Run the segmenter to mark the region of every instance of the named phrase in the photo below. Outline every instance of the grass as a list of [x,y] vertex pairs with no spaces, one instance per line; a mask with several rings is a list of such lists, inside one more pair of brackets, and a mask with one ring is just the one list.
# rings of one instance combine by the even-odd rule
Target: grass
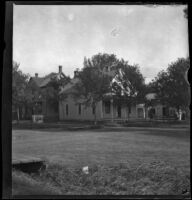
[[22,195],[26,194],[30,195],[32,194],[47,195],[52,194],[61,195],[59,194],[68,195],[180,195],[185,192],[190,190],[189,186],[190,184],[190,177],[176,168],[170,166],[165,163],[160,161],[160,162],[147,163],[137,166],[125,164],[119,164],[115,166],[110,166],[94,165],[90,167],[89,174],[84,174],[80,168],[73,168],[57,163],[49,163],[46,171],[41,171],[39,176],[34,174],[30,176],[23,173],[14,171],[13,174],[13,194]]
[[[40,157],[46,160],[48,164],[47,170],[41,172],[40,176],[34,175],[29,176],[19,172],[13,171],[13,194],[39,193],[34,189],[44,187],[41,191],[47,194],[53,193],[60,194],[128,194],[181,194],[185,191],[189,191],[190,151],[190,134],[189,129],[170,129],[166,128],[162,129],[138,128],[123,128],[118,130],[114,129],[79,131],[63,131],[59,129],[45,130],[13,130],[13,143],[12,147],[13,153],[13,157],[19,158],[23,155],[28,156]],[[89,166],[90,172],[88,175],[83,174],[81,170],[83,166]],[[22,180],[24,176],[24,185]]]

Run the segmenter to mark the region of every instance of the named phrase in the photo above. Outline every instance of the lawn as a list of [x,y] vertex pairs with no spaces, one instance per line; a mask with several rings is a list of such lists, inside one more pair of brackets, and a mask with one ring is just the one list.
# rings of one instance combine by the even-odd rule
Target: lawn
[[[190,133],[188,128],[123,128],[121,129],[109,128],[107,129],[79,131],[62,131],[61,129],[39,130],[13,130],[12,139],[12,155],[15,159],[23,156],[31,156],[45,159],[49,163],[47,171],[42,173],[41,179],[38,177],[32,177],[39,182],[49,182],[47,173],[51,177],[55,172],[55,176],[61,177],[61,172],[65,178],[63,170],[76,175],[83,180],[77,180],[73,178],[75,184],[80,183],[72,188],[65,189],[67,186],[66,182],[60,182],[60,186],[53,184],[53,180],[49,183],[58,190],[63,183],[66,187],[59,190],[62,193],[78,193],[82,194],[86,193],[95,194],[112,194],[114,190],[116,194],[144,194],[181,194],[182,190],[189,189],[190,153]],[[88,166],[97,178],[101,173],[105,180],[99,180],[93,183],[94,178],[93,176],[85,178],[83,174],[79,170],[84,166]],[[115,180],[117,185],[122,184],[130,189],[136,183],[134,190],[128,190],[121,188],[115,190],[112,184]],[[134,174],[136,175],[128,182],[124,175],[126,170],[129,170],[129,178]],[[102,187],[103,181],[105,182],[108,180],[108,186],[103,186],[106,190],[99,192],[98,187]],[[14,172],[15,180],[17,180],[20,175]],[[69,177],[71,186],[73,181]],[[82,185],[87,182],[88,186]],[[89,192],[85,189],[89,187]],[[139,170],[142,172],[139,176]],[[153,188],[156,183],[156,189]],[[95,186],[90,189],[89,186]],[[184,181],[182,183],[177,181]],[[114,169],[116,169],[114,174]]]

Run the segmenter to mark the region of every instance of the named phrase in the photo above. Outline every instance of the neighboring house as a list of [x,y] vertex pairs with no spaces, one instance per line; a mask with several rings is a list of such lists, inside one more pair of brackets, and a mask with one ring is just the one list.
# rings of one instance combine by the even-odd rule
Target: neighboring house
[[[43,115],[45,121],[56,121],[59,119],[59,115],[58,106],[54,107],[56,106],[51,105],[47,99],[46,98],[42,98],[42,96],[39,96],[39,98],[36,98],[35,103],[36,105],[31,114],[34,115]],[[66,77],[64,73],[62,71],[62,66],[59,66],[59,68],[58,73],[51,73],[47,75],[44,77],[39,77],[37,73],[35,73],[35,76],[30,78],[30,80],[29,80],[31,84],[35,84],[37,93],[38,95],[38,90],[42,91],[41,92],[45,91],[49,84],[51,80],[55,78],[58,79],[65,77]]]
[[179,116],[178,115],[176,108],[172,107],[169,107],[162,104],[158,98],[157,98],[155,93],[150,93],[146,95],[146,99],[148,100],[148,105],[145,106],[146,119],[175,119]]

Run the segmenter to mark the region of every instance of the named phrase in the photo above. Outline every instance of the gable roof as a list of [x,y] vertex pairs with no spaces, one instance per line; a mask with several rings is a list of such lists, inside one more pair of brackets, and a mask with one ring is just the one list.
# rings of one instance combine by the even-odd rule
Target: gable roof
[[[75,91],[74,86],[80,82],[80,79],[77,77],[73,77],[75,78],[71,79],[69,83],[67,84],[61,89],[60,94],[69,94]],[[115,78],[115,70],[109,70],[111,71],[105,70],[107,71],[103,70],[103,74],[108,75]]]
[[31,77],[30,81],[31,80],[33,80],[37,85],[37,86],[42,88],[47,86],[47,85],[51,80],[51,79],[55,78],[59,79],[63,77],[64,77],[66,76],[62,73],[53,73],[53,72],[49,74],[44,77]]
[[43,77],[32,77],[31,76],[30,81],[34,81],[39,88],[44,79]]
[[45,87],[51,80],[51,79],[56,77],[56,73],[51,73],[46,76],[44,78],[40,85],[40,87]]
[[61,89],[60,94],[63,93],[68,94],[66,93],[70,93],[74,91],[74,87],[76,83],[77,84],[79,81],[80,83],[80,79],[76,77],[72,79],[71,79],[69,83],[68,83],[62,88]]

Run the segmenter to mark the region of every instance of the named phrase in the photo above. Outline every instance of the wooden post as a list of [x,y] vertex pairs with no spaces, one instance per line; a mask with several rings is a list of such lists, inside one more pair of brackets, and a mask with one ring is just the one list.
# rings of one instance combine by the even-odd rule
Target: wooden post
[[145,106],[143,109],[144,119],[146,119]]
[[111,104],[111,121],[113,122],[114,121],[113,110],[113,99],[110,100]]
[[101,119],[103,119],[103,101],[101,99]]

